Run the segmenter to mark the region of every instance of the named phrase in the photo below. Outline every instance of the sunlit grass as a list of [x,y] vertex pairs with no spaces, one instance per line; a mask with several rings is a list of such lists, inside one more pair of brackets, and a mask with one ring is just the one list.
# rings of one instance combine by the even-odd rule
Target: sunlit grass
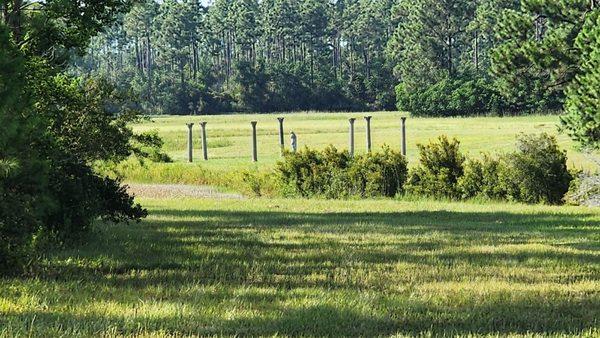
[[464,203],[383,200],[349,201],[252,199],[246,200],[142,200],[152,213],[146,222],[130,225],[99,225],[83,247],[49,253],[32,277],[0,280],[0,336],[203,335],[284,335],[332,336],[415,335],[504,335],[595,336],[600,335],[600,210],[587,208]]
[[[154,121],[135,125],[134,129],[138,131],[157,130],[164,139],[166,152],[182,165],[187,159],[187,122],[196,122],[194,133],[196,164],[185,164],[187,167],[201,165],[210,170],[229,171],[256,167],[260,169],[270,168],[279,159],[278,128],[277,114],[237,114],[233,115],[166,117],[157,117]],[[482,152],[495,153],[510,151],[514,149],[516,137],[522,133],[538,133],[545,132],[557,136],[561,147],[568,151],[570,167],[596,168],[583,154],[574,149],[572,141],[565,135],[558,135],[559,116],[554,115],[546,116],[453,118],[408,118],[407,125],[409,163],[414,164],[417,159],[417,143],[424,143],[442,134],[459,138],[464,151],[476,157]],[[401,136],[400,131],[400,117],[407,114],[395,112],[377,112],[373,113],[301,113],[285,114],[286,146],[289,145],[289,132],[293,130],[298,136],[299,147],[307,146],[315,148],[323,148],[330,144],[342,149],[348,148],[348,117],[356,117],[356,149],[358,153],[365,152],[365,128],[364,115],[373,115],[372,124],[372,136],[374,149],[380,148],[384,143],[395,149],[400,149]],[[201,161],[200,121],[208,121],[207,129],[210,161],[206,162]],[[258,121],[258,147],[259,163],[254,165],[251,161],[251,132],[250,121]]]

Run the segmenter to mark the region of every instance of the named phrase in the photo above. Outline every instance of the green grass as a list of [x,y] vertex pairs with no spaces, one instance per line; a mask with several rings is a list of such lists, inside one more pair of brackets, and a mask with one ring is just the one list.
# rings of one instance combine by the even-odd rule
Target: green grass
[[205,200],[142,200],[152,213],[146,221],[128,226],[100,224],[86,243],[76,249],[51,252],[30,278],[0,279],[0,336],[8,336],[223,335],[385,336],[394,335],[504,335],[600,336],[600,210],[566,207],[383,200],[348,201],[251,199],[241,201]]
[[[212,171],[233,171],[241,169],[254,168],[264,169],[272,167],[279,157],[277,114],[252,115],[248,114],[236,115],[167,117],[154,118],[154,122],[146,122],[133,126],[136,131],[157,130],[165,141],[165,151],[178,163],[166,165],[182,169],[200,165]],[[417,159],[417,143],[424,143],[442,134],[458,138],[461,142],[464,151],[476,157],[482,152],[496,153],[509,151],[514,149],[516,137],[521,133],[538,133],[545,132],[558,136],[559,118],[555,115],[542,116],[512,117],[499,118],[493,117],[463,118],[408,118],[407,125],[409,163],[414,164]],[[358,152],[365,152],[365,123],[362,117],[367,114],[373,115],[372,126],[373,147],[377,149],[386,144],[395,149],[400,149],[400,117],[406,114],[387,112],[374,113],[294,113],[285,115],[286,145],[289,145],[289,133],[292,129],[297,133],[300,147],[306,146],[320,148],[332,144],[341,149],[348,148],[348,117],[358,117],[356,128],[356,147]],[[573,149],[574,145],[566,135],[559,135],[558,139],[561,146],[568,151],[569,165],[573,167],[596,168],[583,154]],[[210,160],[206,162],[201,161],[200,128],[198,124],[202,119],[209,122],[207,128]],[[194,133],[196,164],[187,164],[187,122],[195,122]],[[259,164],[251,163],[251,128],[249,123],[254,120],[258,121]],[[148,180],[141,176],[132,175],[133,180]]]
[[[600,210],[574,207],[530,206],[494,203],[380,200],[342,201],[262,199],[236,200],[169,200],[141,199],[151,216],[140,224],[124,225],[98,224],[89,237],[71,249],[49,251],[34,267],[28,277],[0,279],[0,337],[25,336],[181,336],[185,335],[320,336],[471,336],[600,336]],[[231,115],[204,117],[163,117],[133,126],[138,131],[157,129],[166,142],[165,149],[177,162],[143,167],[130,162],[121,167],[129,181],[172,183],[213,184],[234,188],[241,186],[241,170],[267,171],[279,158],[276,115]],[[461,139],[464,151],[476,156],[482,151],[497,153],[512,150],[518,133],[557,133],[558,116],[534,116],[509,118],[408,119],[408,159],[413,166],[417,157],[417,145],[444,133]],[[299,144],[321,149],[330,143],[342,149],[347,146],[347,118],[364,114],[286,114],[286,134],[292,129],[299,135]],[[399,149],[399,113],[373,113],[373,146],[386,144]],[[200,162],[199,127],[195,129],[196,164],[186,164],[187,122],[208,121],[210,162]],[[568,153],[570,167],[595,168],[563,134],[557,140]],[[250,120],[259,120],[259,164],[250,162]],[[364,151],[364,123],[361,118],[356,127],[358,152]]]

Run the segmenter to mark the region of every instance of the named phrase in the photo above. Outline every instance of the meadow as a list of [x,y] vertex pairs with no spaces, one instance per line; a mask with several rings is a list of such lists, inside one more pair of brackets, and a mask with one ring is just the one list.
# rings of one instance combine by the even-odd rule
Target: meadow
[[[363,116],[372,114],[372,138],[374,151],[384,145],[399,150],[401,140],[400,125],[400,117],[407,114],[396,112],[354,113],[312,113],[266,114],[241,114],[206,116],[156,117],[133,126],[136,132],[156,130],[165,142],[164,150],[177,162],[183,163],[187,162],[187,130],[186,123],[195,123],[194,132],[195,163],[208,169],[221,170],[231,170],[247,167],[269,168],[280,158],[278,142],[278,116],[285,116],[285,143],[289,150],[289,134],[291,130],[297,134],[299,147],[307,146],[313,148],[321,149],[331,144],[340,149],[348,149],[348,118],[353,117],[357,118],[355,129],[355,144],[357,153],[365,153],[365,122]],[[589,168],[593,165],[583,154],[574,149],[574,144],[566,135],[558,133],[559,117],[555,115],[539,115],[535,116],[503,117],[447,118],[407,118],[407,155],[410,163],[414,163],[418,157],[417,143],[425,143],[443,134],[459,139],[464,151],[477,157],[481,152],[494,153],[504,152],[514,149],[516,137],[521,133],[536,134],[543,132],[557,136],[559,143],[568,153],[570,166]],[[250,121],[258,121],[258,153],[259,161],[256,165],[251,162],[251,130]],[[201,159],[200,121],[207,121],[209,161],[205,162]]]
[[150,212],[149,218],[140,224],[124,225],[99,224],[80,247],[50,252],[26,278],[0,279],[0,336],[181,336],[185,335],[320,336],[556,336],[600,336],[600,212],[596,209],[508,204],[381,200],[347,201],[255,199],[239,200],[141,199]]
[[[188,196],[206,188],[173,185],[179,183],[212,185],[229,179],[228,173],[244,170],[269,171],[279,158],[276,115],[230,115],[202,117],[162,117],[134,125],[136,131],[157,130],[165,141],[165,150],[176,162],[139,166],[133,161],[122,167],[127,180],[142,192],[137,200],[149,210],[149,218],[135,225],[98,223],[81,241],[60,249],[52,248],[32,264],[26,276],[0,279],[0,337],[27,336],[140,336],[147,337],[178,336],[522,336],[533,337],[600,336],[600,208],[511,204],[492,202],[454,202],[412,198],[331,201],[315,199],[247,198],[234,194],[221,194],[218,189],[192,199]],[[459,138],[466,153],[510,151],[519,133],[557,133],[556,115],[502,118],[408,119],[408,156],[413,165],[418,157],[416,145],[443,134]],[[299,135],[299,145],[320,148],[332,144],[342,149],[347,148],[347,118],[361,114],[286,114],[286,134],[293,130]],[[374,113],[373,140],[375,149],[386,143],[397,150],[400,145],[400,113]],[[209,162],[200,161],[200,127],[195,126],[196,163],[186,163],[187,122],[208,121]],[[557,136],[560,143],[569,153],[570,167],[594,168],[564,135]],[[250,162],[250,120],[259,121],[259,163]],[[356,148],[364,153],[364,120],[356,124]]]

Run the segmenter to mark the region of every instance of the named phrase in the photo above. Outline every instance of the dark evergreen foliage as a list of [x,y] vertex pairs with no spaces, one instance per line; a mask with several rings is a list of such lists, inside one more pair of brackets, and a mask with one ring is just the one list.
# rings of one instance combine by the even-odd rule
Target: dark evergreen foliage
[[63,243],[77,237],[99,218],[114,221],[138,220],[146,215],[145,210],[135,203],[118,180],[101,176],[92,169],[96,162],[120,161],[133,154],[144,155],[160,144],[154,135],[135,135],[127,125],[138,117],[127,95],[122,95],[106,82],[98,79],[83,80],[68,75],[66,71],[67,62],[72,54],[86,49],[88,40],[102,28],[110,24],[114,15],[127,10],[125,3],[111,0],[23,2],[24,1],[1,1],[0,34],[0,272],[5,273],[17,273],[35,258],[43,244],[55,238]]

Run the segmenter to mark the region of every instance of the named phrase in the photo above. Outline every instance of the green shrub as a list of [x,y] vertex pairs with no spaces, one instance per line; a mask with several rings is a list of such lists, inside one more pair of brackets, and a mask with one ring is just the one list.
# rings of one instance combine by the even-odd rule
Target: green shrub
[[407,175],[407,166],[405,158],[399,153],[392,150],[388,147],[384,147],[382,152],[365,154],[352,158],[347,151],[339,151],[332,145],[321,151],[313,150],[306,148],[296,153],[287,153],[282,161],[278,163],[275,170],[281,192],[287,196],[296,196],[307,197],[316,196],[328,198],[344,198],[352,196],[369,197],[391,197],[402,191]]
[[517,144],[517,151],[501,157],[499,167],[499,185],[506,193],[507,198],[511,200],[528,203],[561,204],[565,195],[569,189],[570,182],[573,178],[567,167],[567,157],[565,151],[560,150],[554,137],[544,133],[539,135],[524,135],[519,138]]
[[389,197],[393,197],[399,193],[403,192],[403,186],[407,179],[407,162],[404,156],[400,153],[392,151],[389,147],[384,146],[382,152],[374,153],[369,153],[355,158],[349,170],[349,179],[354,189],[349,194],[365,197],[377,197],[382,196]]
[[474,159],[468,159],[464,164],[464,171],[463,176],[458,179],[458,188],[463,199],[473,198],[477,197],[487,199],[500,199],[504,197],[505,193],[498,185],[498,171],[499,161],[484,153],[482,160]]
[[340,180],[338,171],[344,171],[348,169],[350,160],[350,156],[348,152],[339,152],[334,146],[329,146],[324,151],[312,150],[307,147],[295,153],[287,152],[284,157],[283,161],[278,162],[276,169],[277,176],[280,182],[280,187],[283,194],[289,196],[299,196],[303,197],[318,196],[334,197],[333,186],[339,187],[339,184],[333,184],[335,180]]
[[458,185],[458,180],[463,176],[465,157],[459,150],[460,141],[454,139],[450,141],[445,135],[441,135],[437,140],[426,145],[418,144],[420,154],[419,165],[411,173],[408,184],[407,190],[410,194],[439,197],[459,198],[461,194]]

